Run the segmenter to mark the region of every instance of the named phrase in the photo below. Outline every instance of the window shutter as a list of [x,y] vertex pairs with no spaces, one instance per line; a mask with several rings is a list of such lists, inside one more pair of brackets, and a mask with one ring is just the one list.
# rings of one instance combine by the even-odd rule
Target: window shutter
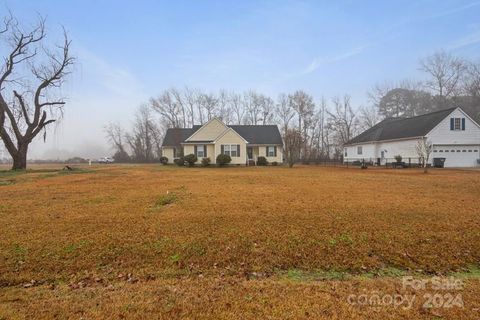
[[194,149],[194,153],[196,157],[197,155],[197,147],[195,144]]
[[176,158],[177,157],[176,154],[177,156],[177,151],[175,147],[173,149],[173,157]]
[[465,130],[465,118],[462,118],[461,122],[462,128],[462,130]]
[[277,157],[277,146],[274,146],[274,157]]
[[240,157],[240,146],[238,143],[237,148],[237,157]]
[[221,145],[221,154],[224,154],[224,145]]
[[454,130],[454,118],[450,118],[450,130]]
[[204,145],[204,157],[207,157],[207,145]]

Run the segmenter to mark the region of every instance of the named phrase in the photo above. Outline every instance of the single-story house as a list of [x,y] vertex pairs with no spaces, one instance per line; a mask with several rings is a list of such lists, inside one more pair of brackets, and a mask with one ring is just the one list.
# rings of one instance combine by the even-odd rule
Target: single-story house
[[278,128],[276,125],[227,125],[217,118],[213,118],[202,125],[197,125],[190,128],[168,128],[162,144],[162,155],[168,158],[168,163],[173,163],[173,161],[183,155],[196,154],[199,163],[206,157],[210,158],[211,163],[215,163],[216,159],[219,154],[229,154],[232,160],[230,164],[243,164],[256,163],[259,156],[266,157],[267,161],[281,163],[283,160],[283,141]]
[[419,140],[425,139],[432,144],[432,151],[429,161],[433,165],[433,158],[445,158],[445,167],[478,167],[480,159],[480,125],[459,107],[455,107],[409,118],[387,118],[349,141],[344,147],[344,162],[366,161],[381,165],[394,161],[394,157],[398,155],[402,156],[404,162],[417,163],[421,161],[416,149]]

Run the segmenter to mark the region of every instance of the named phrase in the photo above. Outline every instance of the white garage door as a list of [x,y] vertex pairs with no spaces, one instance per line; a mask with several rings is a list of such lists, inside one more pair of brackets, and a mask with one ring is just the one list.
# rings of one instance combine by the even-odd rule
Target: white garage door
[[445,163],[445,167],[474,167],[478,166],[477,159],[480,159],[480,145],[474,146],[461,146],[435,145],[433,152],[433,158],[446,158]]

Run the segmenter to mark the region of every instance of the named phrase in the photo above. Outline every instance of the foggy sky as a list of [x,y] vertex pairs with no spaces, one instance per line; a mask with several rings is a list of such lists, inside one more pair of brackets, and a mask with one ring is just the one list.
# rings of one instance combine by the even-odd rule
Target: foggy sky
[[252,89],[275,97],[281,92],[289,93],[301,88],[314,96],[317,102],[323,96],[329,99],[336,95],[350,94],[355,107],[369,103],[365,92],[375,84],[386,80],[421,79],[417,60],[442,48],[455,54],[476,59],[480,59],[480,2],[466,1],[372,1],[368,3],[361,1],[326,2],[312,1],[137,1],[123,2],[119,6],[116,1],[24,1],[0,0],[1,16],[9,8],[22,22],[34,23],[37,12],[48,17],[47,24],[51,42],[60,39],[60,25],[64,25],[72,40],[72,50],[77,59],[74,71],[61,93],[68,98],[63,119],[48,132],[46,144],[40,137],[31,147],[29,158],[60,159],[76,156],[95,158],[112,154],[104,138],[103,127],[110,121],[119,122],[127,127],[131,123],[135,109],[149,98],[172,86],[182,87],[186,85],[209,91],[216,91],[222,88],[237,91]]

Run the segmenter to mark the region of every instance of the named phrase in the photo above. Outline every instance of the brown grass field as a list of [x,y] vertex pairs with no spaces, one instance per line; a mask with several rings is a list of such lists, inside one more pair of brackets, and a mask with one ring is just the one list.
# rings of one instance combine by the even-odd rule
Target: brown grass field
[[[0,172],[0,319],[303,319],[480,319],[480,171],[432,170],[426,175],[415,169],[369,169],[302,166],[291,169],[283,167],[187,168],[153,165],[116,165],[81,167],[72,172],[58,171],[62,166],[36,166],[26,173]],[[351,304],[347,297],[361,294],[408,294],[417,296],[413,308]],[[462,281],[463,289],[443,290],[402,288],[402,278],[406,275],[425,280],[437,275],[446,280],[452,276]],[[425,294],[461,294],[463,306],[424,308]]]

